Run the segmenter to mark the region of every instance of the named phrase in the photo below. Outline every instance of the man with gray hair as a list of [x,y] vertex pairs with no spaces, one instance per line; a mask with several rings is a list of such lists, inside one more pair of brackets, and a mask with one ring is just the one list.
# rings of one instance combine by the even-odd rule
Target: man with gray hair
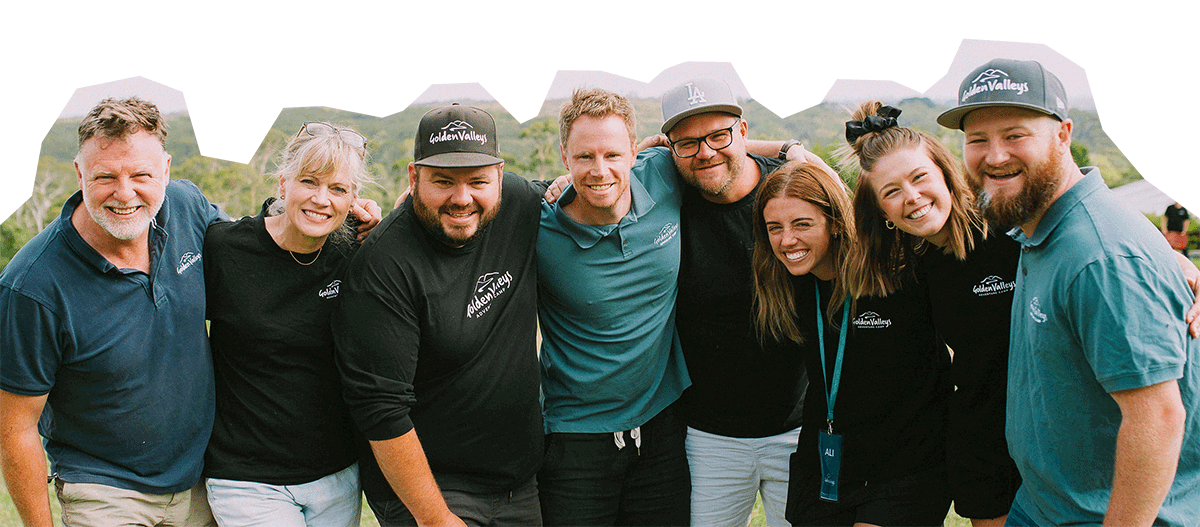
[[191,182],[169,180],[170,156],[165,149],[166,123],[154,105],[136,98],[103,100],[79,125],[79,152],[74,163],[80,190],[67,200],[60,216],[17,253],[0,277],[0,457],[6,484],[24,524],[31,526],[51,526],[45,459],[48,454],[53,479],[67,525],[214,525],[200,477],[214,413],[213,374],[205,323],[204,273],[200,255],[207,225],[222,216]]

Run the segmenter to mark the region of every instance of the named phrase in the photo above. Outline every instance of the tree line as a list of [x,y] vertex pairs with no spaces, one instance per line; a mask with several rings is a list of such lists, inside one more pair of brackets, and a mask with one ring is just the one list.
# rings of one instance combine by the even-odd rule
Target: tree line
[[[249,163],[238,163],[202,156],[188,114],[168,115],[168,152],[172,155],[171,178],[191,180],[232,217],[256,214],[265,198],[277,195],[276,177],[272,176],[280,147],[307,121],[327,121],[352,127],[368,137],[370,171],[376,181],[363,190],[362,196],[375,200],[386,210],[407,186],[407,164],[412,161],[413,135],[420,117],[438,103],[413,107],[383,118],[320,107],[283,109]],[[78,118],[58,120],[44,139],[31,197],[9,218],[0,225],[0,270],[16,251],[60,214],[62,203],[78,188],[73,162],[76,152]],[[484,109],[494,116],[506,169],[532,179],[549,179],[565,173],[559,154],[558,108],[561,101],[548,101],[536,118],[520,124],[496,102],[466,102]],[[844,124],[853,109],[841,103],[823,103],[783,119],[754,100],[742,101],[751,139],[797,139],[836,168],[833,151],[844,143]],[[1072,109],[1070,116],[1075,122],[1072,151],[1080,165],[1098,165],[1110,188],[1143,178],[1100,128],[1099,120],[1093,112]],[[959,156],[962,145],[961,133],[936,126],[935,117],[951,104],[937,104],[926,98],[912,98],[889,103],[902,109],[901,124],[930,132]],[[639,138],[657,133],[662,122],[658,99],[632,99],[638,115],[637,134]],[[852,187],[854,175],[847,173],[842,175]]]

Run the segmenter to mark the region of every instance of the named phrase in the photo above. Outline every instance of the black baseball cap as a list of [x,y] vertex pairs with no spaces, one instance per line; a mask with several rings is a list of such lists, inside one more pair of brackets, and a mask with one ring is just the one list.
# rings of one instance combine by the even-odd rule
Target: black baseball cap
[[503,161],[499,156],[495,122],[490,114],[481,109],[454,103],[452,105],[436,108],[426,113],[419,122],[414,146],[414,165],[442,167],[477,167],[495,165]]
[[1008,106],[1025,108],[1049,115],[1061,121],[1066,120],[1068,111],[1067,98],[1061,82],[1038,62],[1006,59],[994,59],[977,68],[964,78],[957,95],[957,106],[939,115],[937,122],[943,127],[962,130],[962,121],[966,114],[974,110],[992,106]]

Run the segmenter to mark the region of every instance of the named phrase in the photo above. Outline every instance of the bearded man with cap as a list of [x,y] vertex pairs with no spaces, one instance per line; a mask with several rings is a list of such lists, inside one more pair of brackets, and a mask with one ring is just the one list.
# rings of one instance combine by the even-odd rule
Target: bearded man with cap
[[535,476],[544,454],[536,336],[537,267],[534,258],[542,189],[503,169],[493,118],[482,110],[457,104],[430,110],[418,125],[413,161],[408,167],[412,195],[382,222],[349,264],[333,329],[348,407],[375,454],[362,456],[362,486],[381,525],[452,524],[533,525],[542,523]]
[[[735,525],[747,522],[760,492],[768,525],[784,527],[790,455],[796,448],[808,375],[793,342],[761,341],[754,330],[752,269],[754,206],[757,189],[766,176],[790,157],[825,166],[820,158],[806,151],[797,141],[750,141],[743,110],[723,80],[699,78],[680,84],[662,95],[663,133],[682,181],[681,244],[676,323],[692,385],[680,396],[679,407],[688,429],[686,448],[691,474],[691,521],[693,525]],[[811,288],[798,288],[799,293],[811,292]]]
[[964,162],[986,220],[1011,234],[1022,246],[1011,317],[1006,436],[1023,481],[1007,520],[1011,526],[1080,523],[1115,525],[1200,525],[1200,420],[1196,390],[1200,387],[1200,347],[1186,336],[1185,316],[1194,298],[1169,247],[1153,225],[1115,200],[1095,167],[1078,168],[1069,152],[1073,127],[1061,82],[1037,62],[996,59],[972,71],[961,84],[957,106],[939,116],[938,124],[965,132]]

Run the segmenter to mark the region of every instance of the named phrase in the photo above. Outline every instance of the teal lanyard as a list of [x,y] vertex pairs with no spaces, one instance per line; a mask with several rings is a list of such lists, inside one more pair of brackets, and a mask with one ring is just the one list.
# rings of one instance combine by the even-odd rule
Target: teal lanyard
[[816,281],[814,279],[814,287],[816,291],[816,310],[819,346],[823,377],[825,381],[827,406],[828,411],[827,420],[828,434],[833,435],[832,427],[834,407],[839,385],[848,326],[848,316],[850,304],[849,297],[844,301],[842,322],[840,330],[838,349],[834,368],[832,384],[830,382],[827,372],[824,333],[824,320],[822,314],[820,291]]

